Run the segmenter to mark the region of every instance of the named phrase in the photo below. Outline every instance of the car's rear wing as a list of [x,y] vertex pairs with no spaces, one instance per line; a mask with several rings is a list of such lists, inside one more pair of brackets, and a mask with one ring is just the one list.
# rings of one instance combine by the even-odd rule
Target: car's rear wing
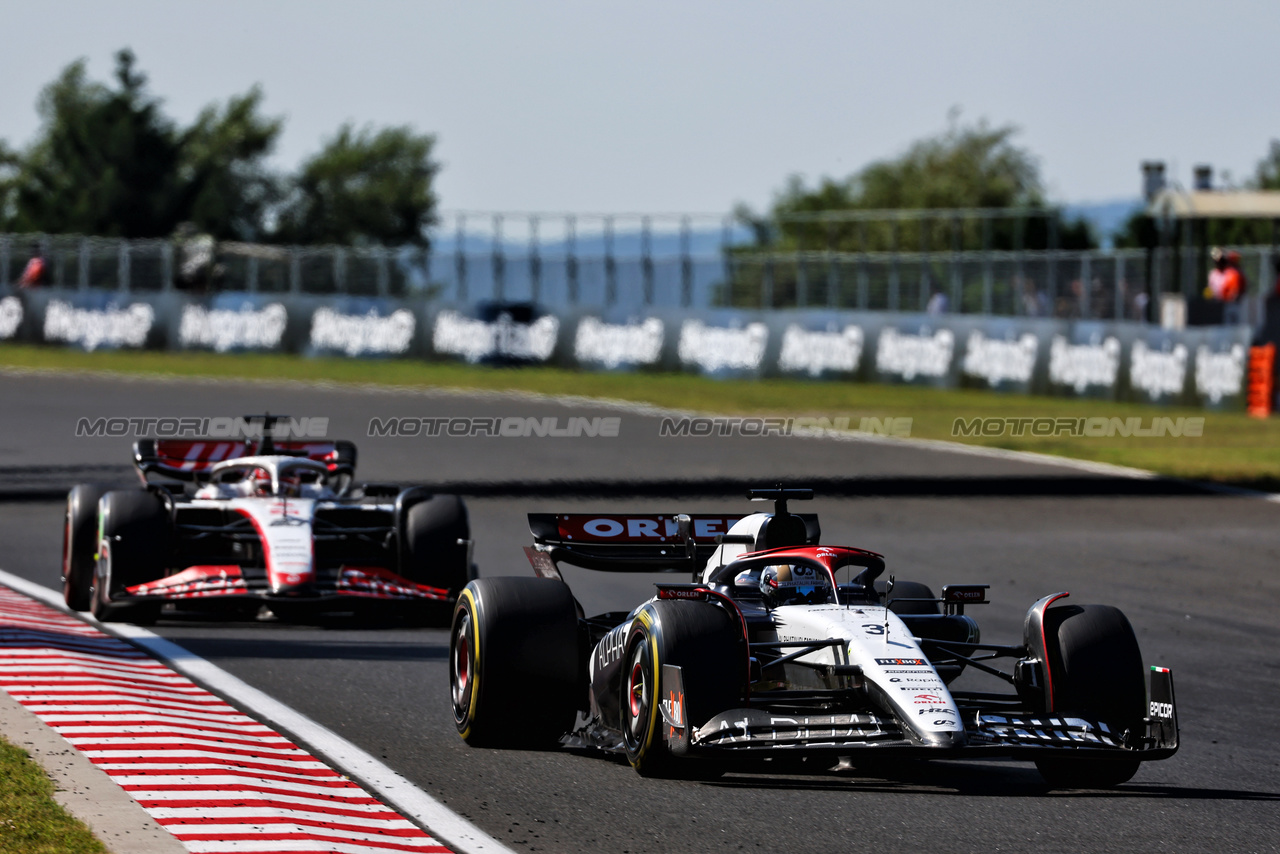
[[[746,514],[570,514],[530,513],[527,518],[537,547],[526,550],[536,571],[549,560],[596,570],[618,572],[699,572],[721,543],[735,541],[727,531]],[[798,514],[805,524],[806,537],[810,543],[817,543],[821,535],[817,514]],[[763,547],[751,536],[748,551]]]
[[[153,474],[182,481],[198,481],[219,462],[260,453],[259,443],[249,439],[208,439],[141,439],[134,443],[134,462],[144,479]],[[334,475],[353,475],[356,458],[356,450],[352,442],[340,441],[280,441],[273,443],[271,454],[303,457],[324,463]]]

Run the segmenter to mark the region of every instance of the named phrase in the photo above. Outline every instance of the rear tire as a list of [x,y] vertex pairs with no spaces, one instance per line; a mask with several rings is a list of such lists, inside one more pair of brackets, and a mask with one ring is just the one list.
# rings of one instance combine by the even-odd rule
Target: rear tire
[[[630,765],[643,776],[705,779],[718,776],[725,770],[719,760],[686,756],[692,732],[717,714],[740,705],[746,675],[742,666],[734,666],[744,654],[741,648],[742,629],[723,608],[705,603],[682,601],[657,601],[650,604],[651,625],[637,618],[628,636],[620,685],[620,700],[623,740]],[[665,739],[661,711],[662,665],[679,665],[685,690],[684,714],[686,735],[673,748]]]
[[156,495],[147,490],[108,491],[99,502],[102,536],[89,611],[102,622],[155,622],[162,602],[127,602],[127,588],[164,577],[171,549],[172,525],[168,511]]
[[[1145,715],[1146,693],[1141,652],[1132,628],[1122,612],[1111,606],[1086,605],[1052,607],[1044,615],[1044,629],[1053,689],[1053,716],[1068,715],[1102,721],[1122,733],[1127,729],[1138,731]],[[1036,760],[1037,769],[1051,786],[1065,788],[1108,788],[1129,781],[1138,769],[1141,761],[1126,759],[1116,760],[1065,757]]]
[[108,491],[108,487],[97,484],[78,484],[68,494],[64,523],[63,559],[61,575],[64,600],[69,608],[76,611],[86,611],[90,609],[92,598],[96,557],[98,549],[98,507],[101,497]]
[[468,515],[462,499],[455,495],[434,495],[409,507],[403,516],[401,535],[401,576],[416,583],[449,590],[449,603],[428,603],[426,617],[433,623],[448,624],[451,604],[456,601],[461,590],[474,576],[466,543],[470,538]]
[[458,598],[450,635],[450,684],[455,724],[462,738],[471,746],[549,747],[571,730],[582,698],[583,666],[580,661],[577,609],[568,587],[560,581],[537,578],[505,577],[479,579],[469,583]]

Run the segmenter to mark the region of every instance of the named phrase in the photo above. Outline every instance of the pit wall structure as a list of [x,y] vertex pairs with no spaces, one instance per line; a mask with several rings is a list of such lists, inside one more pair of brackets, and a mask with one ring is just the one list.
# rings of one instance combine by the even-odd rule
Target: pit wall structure
[[215,352],[270,352],[362,358],[412,358],[512,365],[545,364],[586,371],[687,372],[726,378],[796,377],[837,382],[901,383],[946,388],[982,388],[1008,392],[1237,410],[1244,408],[1249,345],[1254,332],[1247,326],[1202,327],[1173,331],[1137,322],[811,309],[659,309],[631,312],[580,308],[551,310],[529,303],[451,304],[420,299],[232,293],[201,297],[175,292],[144,294],[41,288],[0,295],[0,339],[86,349],[201,350]]

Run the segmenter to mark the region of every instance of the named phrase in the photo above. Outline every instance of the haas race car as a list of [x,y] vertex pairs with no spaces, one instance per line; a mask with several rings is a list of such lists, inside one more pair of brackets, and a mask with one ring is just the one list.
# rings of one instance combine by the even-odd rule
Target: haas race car
[[[987,644],[967,609],[986,602],[986,585],[947,585],[938,596],[919,582],[875,582],[886,566],[881,555],[854,547],[821,545],[817,517],[789,513],[787,501],[812,497],[811,490],[751,490],[750,498],[775,501],[774,512],[740,516],[529,514],[535,545],[525,549],[537,577],[489,577],[470,582],[458,598],[451,627],[450,680],[455,724],[471,745],[531,747],[554,744],[624,754],[639,774],[704,778],[759,758],[823,768],[890,757],[951,758],[990,756],[1033,760],[1049,785],[1065,787],[1109,787],[1129,780],[1143,761],[1169,758],[1179,747],[1172,677],[1168,668],[1150,667],[1150,693],[1138,644],[1127,618],[1112,606],[1070,604],[1066,592],[1046,596],[1029,607],[1021,644]],[[609,572],[685,571],[693,583],[657,583],[656,595],[631,611],[586,617],[557,570],[560,563]],[[1003,690],[961,690],[950,686],[967,670],[1002,684]]]
[[134,461],[143,486],[131,489],[112,489],[80,483],[69,492],[65,520],[62,579],[65,602],[73,610],[90,611],[101,621],[153,622],[166,604],[183,611],[218,611],[257,616],[263,605],[283,620],[304,620],[327,613],[390,610],[418,619],[447,619],[450,604],[474,574],[467,512],[459,497],[388,484],[354,484],[356,447],[347,441],[273,441],[275,426],[284,416],[254,416],[262,422],[261,439],[143,439],[134,444]]

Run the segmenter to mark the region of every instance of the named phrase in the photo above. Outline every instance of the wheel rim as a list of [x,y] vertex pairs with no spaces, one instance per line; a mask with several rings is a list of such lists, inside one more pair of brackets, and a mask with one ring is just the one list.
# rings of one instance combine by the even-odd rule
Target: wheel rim
[[65,583],[69,583],[71,579],[71,573],[70,548],[72,533],[72,520],[70,510],[68,510],[65,516],[64,535],[62,555],[63,578]]
[[452,693],[455,717],[459,721],[465,720],[469,713],[470,701],[470,692],[473,686],[471,653],[472,647],[471,636],[471,617],[469,611],[464,610],[455,627],[453,645],[454,653],[452,657],[451,672]]
[[645,743],[654,694],[650,682],[648,646],[646,638],[642,634],[637,639],[629,660],[627,687],[627,695],[624,699],[624,709],[627,718],[624,732],[628,746],[633,754],[640,752]]

